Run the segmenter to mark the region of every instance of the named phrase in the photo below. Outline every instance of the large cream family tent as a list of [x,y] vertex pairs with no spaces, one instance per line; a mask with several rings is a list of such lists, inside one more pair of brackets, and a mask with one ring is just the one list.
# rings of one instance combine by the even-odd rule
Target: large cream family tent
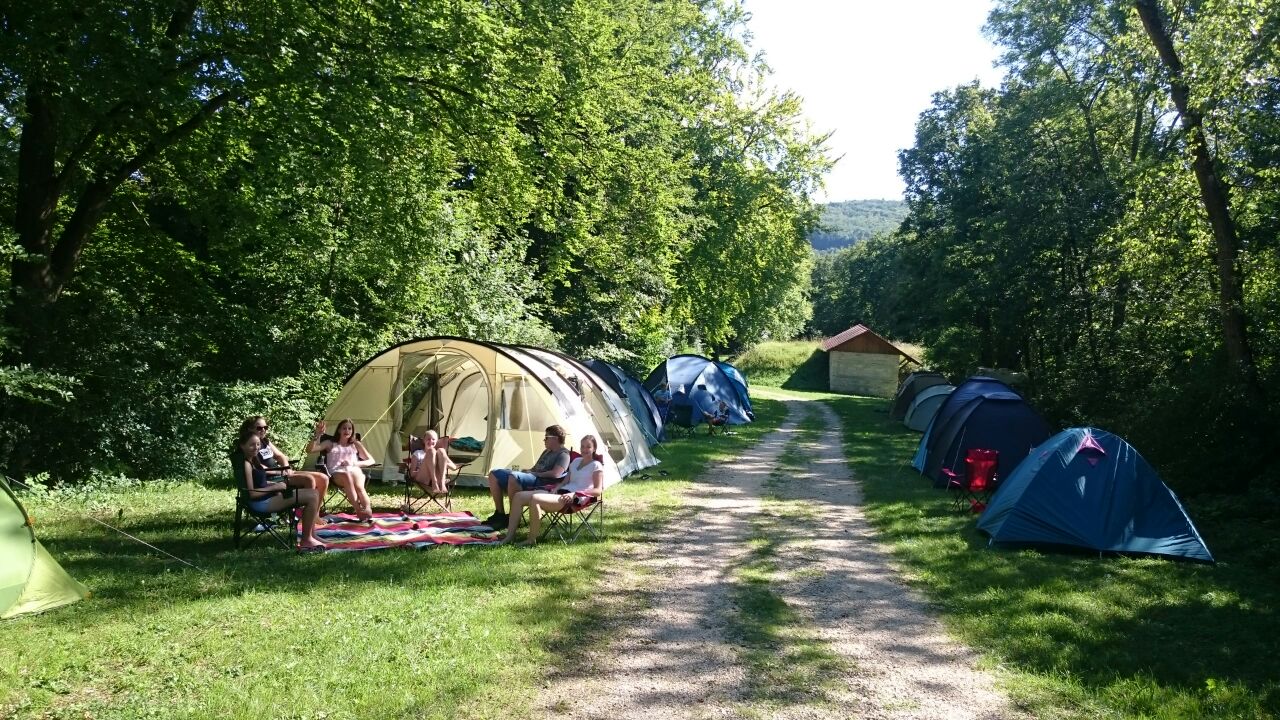
[[[489,470],[496,467],[531,468],[543,450],[544,428],[559,423],[569,435],[568,442],[575,445],[584,434],[604,437],[582,397],[571,384],[531,350],[457,337],[435,337],[407,341],[382,352],[351,373],[324,418],[332,429],[342,418],[352,418],[368,450],[383,464],[383,476],[389,478],[404,455],[408,435],[420,435],[430,428],[455,439],[449,446],[450,456],[462,466],[459,484],[482,485]],[[622,478],[612,447],[605,455],[605,483],[609,486]]]
[[67,573],[45,549],[35,536],[30,517],[4,478],[0,476],[0,618],[9,618],[26,613],[43,611],[76,602],[89,596],[89,591]]
[[584,363],[568,355],[538,348],[518,348],[532,354],[554,370],[577,390],[600,433],[596,435],[616,464],[622,477],[659,463],[651,451],[643,430],[628,403],[601,377]]

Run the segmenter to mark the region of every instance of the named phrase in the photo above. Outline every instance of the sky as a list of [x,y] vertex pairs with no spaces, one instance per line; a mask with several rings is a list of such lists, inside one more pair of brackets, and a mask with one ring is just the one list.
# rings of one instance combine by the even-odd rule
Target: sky
[[997,86],[1003,73],[992,66],[1000,53],[980,32],[993,0],[743,0],[752,17],[748,25],[754,51],[762,51],[773,72],[773,84],[800,94],[815,133],[835,131],[828,143],[833,157],[843,156],[826,179],[826,201],[862,199],[902,199],[903,184],[897,173],[897,151],[913,144],[915,123],[920,113],[929,107],[933,93],[979,78],[984,86]]

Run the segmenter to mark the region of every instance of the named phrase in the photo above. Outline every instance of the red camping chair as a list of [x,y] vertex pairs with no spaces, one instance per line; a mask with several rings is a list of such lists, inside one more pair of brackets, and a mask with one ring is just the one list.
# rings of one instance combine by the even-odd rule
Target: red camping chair
[[965,460],[965,474],[962,478],[952,471],[943,469],[944,474],[948,479],[948,486],[953,496],[953,507],[958,511],[963,510],[967,502],[971,512],[980,513],[985,510],[987,503],[997,484],[998,451],[974,448],[967,450]]
[[[545,511],[543,515],[543,527],[539,540],[553,536],[564,543],[574,542],[581,534],[598,540],[604,538],[604,496],[575,492],[560,510]],[[596,454],[593,458],[603,464],[603,454]],[[576,452],[571,452],[571,462],[581,456]]]

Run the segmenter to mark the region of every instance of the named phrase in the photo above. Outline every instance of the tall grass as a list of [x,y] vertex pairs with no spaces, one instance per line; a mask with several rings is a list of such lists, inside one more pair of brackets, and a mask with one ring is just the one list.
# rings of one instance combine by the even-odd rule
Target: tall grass
[[819,350],[819,344],[813,341],[774,341],[762,343],[729,360],[745,374],[752,385],[780,387],[788,389],[822,391],[828,388],[828,375],[827,354]]

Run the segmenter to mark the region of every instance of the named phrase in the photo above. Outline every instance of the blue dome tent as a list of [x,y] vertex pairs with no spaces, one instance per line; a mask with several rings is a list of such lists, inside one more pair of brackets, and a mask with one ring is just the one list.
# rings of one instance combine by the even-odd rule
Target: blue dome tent
[[938,483],[943,483],[942,468],[948,468],[960,473],[968,450],[978,448],[994,450],[999,453],[997,472],[1000,478],[1008,476],[1030,451],[1050,437],[1051,431],[1046,422],[1016,393],[995,390],[970,399],[944,420],[939,420],[937,415],[931,429],[931,444],[924,474]]
[[606,382],[628,403],[650,446],[657,445],[662,435],[662,416],[652,396],[642,385],[639,380],[626,373],[619,367],[601,360],[587,360],[583,363]]
[[911,464],[916,470],[932,477],[926,470],[932,440],[934,436],[933,429],[941,426],[968,401],[986,392],[1001,391],[1014,392],[1010,386],[1003,382],[994,378],[983,376],[974,376],[959,385],[946,399],[935,413],[923,435]]
[[1151,554],[1211,563],[1215,561],[1174,493],[1162,481],[1154,470],[1128,442],[1106,431],[1086,427],[1066,429],[1048,440],[1006,477],[978,523],[978,529],[990,536],[992,544],[1082,548],[1099,552]]
[[695,427],[705,422],[703,412],[714,413],[721,401],[727,406],[729,425],[749,424],[752,419],[743,406],[735,383],[716,363],[702,356],[685,354],[671,357],[661,363],[649,374],[643,385],[653,396],[660,410],[665,409],[664,422],[690,427]]
[[751,405],[747,380],[745,375],[737,368],[728,362],[720,361],[715,361],[715,363],[729,378],[733,383],[738,395],[740,401],[748,417],[754,420],[754,414]]

